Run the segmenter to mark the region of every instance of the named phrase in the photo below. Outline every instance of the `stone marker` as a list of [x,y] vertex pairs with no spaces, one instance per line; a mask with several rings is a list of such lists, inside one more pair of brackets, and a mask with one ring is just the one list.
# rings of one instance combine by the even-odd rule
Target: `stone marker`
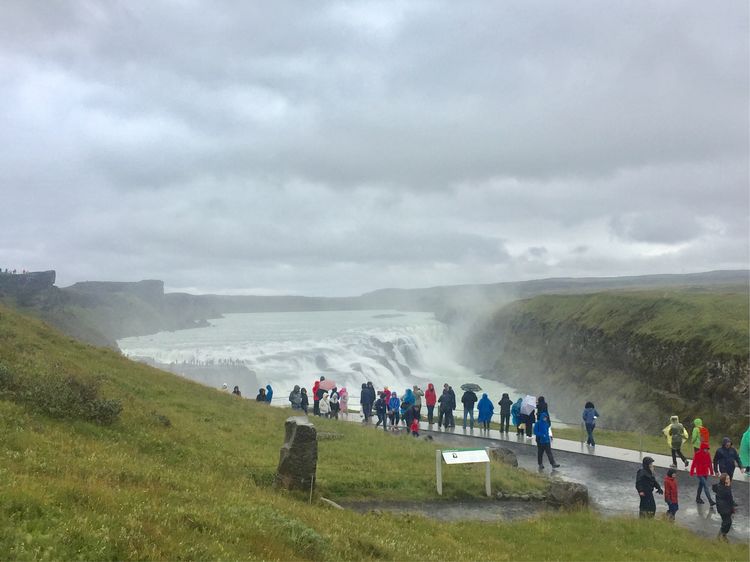
[[498,461],[503,463],[508,464],[514,467],[518,467],[518,462],[516,454],[511,450],[507,448],[499,447],[489,447],[489,452],[491,460]]
[[288,489],[310,490],[313,481],[315,477],[317,462],[317,432],[313,424],[303,417],[289,417],[285,423],[285,441],[280,450],[280,458],[275,481],[276,485]]
[[587,506],[589,502],[588,490],[586,486],[582,484],[557,480],[553,480],[550,485],[547,495],[547,501],[551,504],[562,507]]

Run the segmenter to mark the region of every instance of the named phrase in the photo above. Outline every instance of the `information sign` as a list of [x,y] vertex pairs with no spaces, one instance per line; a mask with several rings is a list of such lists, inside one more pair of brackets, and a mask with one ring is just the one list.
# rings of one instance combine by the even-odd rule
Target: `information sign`
[[476,463],[489,462],[490,460],[486,450],[484,449],[471,449],[467,450],[442,450],[442,457],[446,464],[455,464]]

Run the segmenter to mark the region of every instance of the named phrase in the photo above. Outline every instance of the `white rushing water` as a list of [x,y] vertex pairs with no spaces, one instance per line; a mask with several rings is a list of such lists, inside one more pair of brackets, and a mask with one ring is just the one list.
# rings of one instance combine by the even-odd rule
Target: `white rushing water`
[[[208,327],[127,338],[118,341],[120,348],[129,357],[149,358],[162,363],[219,365],[240,362],[253,371],[260,386],[272,384],[276,405],[286,405],[286,399],[295,384],[311,389],[313,382],[322,375],[347,388],[350,394],[350,407],[357,407],[362,382],[372,381],[377,390],[387,386],[400,394],[415,383],[424,388],[431,381],[439,392],[444,382],[452,385],[460,397],[461,383],[477,382],[496,404],[503,392],[517,393],[500,383],[483,378],[455,361],[457,342],[453,340],[446,326],[436,320],[430,312],[363,311],[344,311],[229,314],[212,322]],[[192,372],[188,376],[202,383],[217,387],[217,375]],[[240,387],[245,397],[254,397],[258,389]],[[224,380],[231,388],[242,381]]]

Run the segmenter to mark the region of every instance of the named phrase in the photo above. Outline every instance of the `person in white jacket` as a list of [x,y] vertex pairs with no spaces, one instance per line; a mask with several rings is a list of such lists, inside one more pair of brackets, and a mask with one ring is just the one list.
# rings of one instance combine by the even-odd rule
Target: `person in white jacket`
[[320,415],[327,418],[330,417],[331,408],[328,396],[328,392],[324,392],[322,396],[320,401],[319,406]]

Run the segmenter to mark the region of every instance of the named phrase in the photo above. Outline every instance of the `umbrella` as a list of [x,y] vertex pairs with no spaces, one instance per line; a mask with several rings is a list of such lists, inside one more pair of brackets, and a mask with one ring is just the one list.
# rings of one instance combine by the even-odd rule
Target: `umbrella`
[[321,381],[319,387],[320,388],[324,390],[329,391],[333,388],[337,386],[335,382],[335,381],[328,379]]
[[524,415],[528,415],[534,411],[536,407],[536,396],[526,395],[523,400],[521,406],[520,413]]
[[466,383],[460,386],[461,390],[467,391],[471,391],[475,392],[480,391],[483,389],[478,384],[470,383]]

